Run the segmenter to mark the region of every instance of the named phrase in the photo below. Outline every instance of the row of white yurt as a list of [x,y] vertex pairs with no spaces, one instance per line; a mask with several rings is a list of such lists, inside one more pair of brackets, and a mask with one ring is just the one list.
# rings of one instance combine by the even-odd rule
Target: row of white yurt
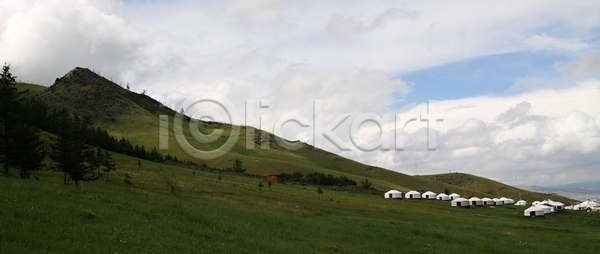
[[544,216],[545,214],[544,210],[541,208],[534,206],[532,206],[524,211],[524,215],[528,217],[537,217]]
[[464,198],[460,198],[460,197],[451,201],[451,206],[454,207],[470,207],[470,201]]
[[438,200],[442,200],[446,201],[451,199],[450,198],[447,194],[443,193],[441,193],[437,195],[436,198]]
[[384,194],[384,198],[398,199],[402,199],[402,192],[395,190],[390,190]]

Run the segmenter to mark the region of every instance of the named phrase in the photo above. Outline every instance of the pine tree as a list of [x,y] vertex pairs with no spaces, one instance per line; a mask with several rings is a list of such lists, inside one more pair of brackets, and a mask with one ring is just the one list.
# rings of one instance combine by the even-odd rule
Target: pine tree
[[80,181],[96,180],[99,176],[94,172],[94,168],[89,165],[86,154],[89,154],[88,150],[85,145],[81,133],[77,131],[82,123],[76,115],[72,120],[64,112],[60,115],[61,119],[61,130],[58,134],[57,140],[52,147],[51,159],[55,162],[55,167],[59,168],[64,174],[64,184],[67,184],[67,174],[75,183],[77,187],[79,182]]
[[104,153],[102,165],[102,169],[106,174],[106,181],[108,181],[108,176],[110,172],[111,171],[115,171],[116,169],[116,164],[110,153],[108,151],[104,151]]
[[27,91],[23,92],[19,92],[16,87],[16,76],[13,76],[10,72],[10,65],[5,64],[0,75],[0,153],[4,168],[4,174],[9,175],[9,166],[15,158],[11,157],[14,153],[10,152],[15,148],[11,147],[15,142],[12,141],[17,135],[17,131],[22,121],[21,113],[23,101],[24,101],[23,96]]
[[13,160],[12,164],[20,169],[20,177],[23,179],[29,178],[31,174],[31,171],[39,170],[44,166],[43,161],[46,155],[44,148],[44,142],[40,139],[39,131],[35,128],[26,124],[22,124],[15,133],[16,137],[12,140],[11,151]]

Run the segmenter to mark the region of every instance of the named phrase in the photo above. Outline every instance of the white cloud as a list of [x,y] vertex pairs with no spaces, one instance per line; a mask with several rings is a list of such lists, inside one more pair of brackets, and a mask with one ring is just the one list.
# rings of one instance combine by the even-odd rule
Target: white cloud
[[568,40],[551,37],[545,34],[536,34],[527,38],[525,42],[534,47],[534,48],[549,49],[567,50],[572,51],[576,51],[584,49],[590,46],[586,43],[572,40]]

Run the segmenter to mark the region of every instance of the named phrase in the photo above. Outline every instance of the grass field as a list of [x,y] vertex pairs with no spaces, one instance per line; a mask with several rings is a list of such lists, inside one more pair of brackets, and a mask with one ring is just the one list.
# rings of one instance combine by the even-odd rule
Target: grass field
[[465,253],[538,253],[591,252],[599,248],[600,214],[571,211],[539,218],[527,218],[522,215],[525,207],[507,206],[500,207],[452,208],[449,202],[422,200],[391,200],[373,195],[332,191],[326,190],[320,198],[314,187],[274,183],[271,192],[266,185],[261,191],[257,186],[260,180],[224,175],[221,184],[217,180],[217,175],[143,161],[143,169],[137,169],[137,159],[113,153],[118,163],[118,170],[110,176],[108,183],[103,179],[93,182],[85,182],[78,188],[71,184],[63,185],[60,173],[45,171],[34,173],[39,179],[20,180],[14,174],[10,177],[0,177],[0,253],[207,253]]

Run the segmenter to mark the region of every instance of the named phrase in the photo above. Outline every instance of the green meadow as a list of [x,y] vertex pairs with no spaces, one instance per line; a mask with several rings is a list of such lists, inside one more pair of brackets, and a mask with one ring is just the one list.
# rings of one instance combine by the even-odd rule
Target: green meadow
[[37,179],[20,180],[13,172],[11,177],[0,177],[0,253],[343,253],[539,253],[592,252],[600,247],[600,214],[575,211],[569,211],[540,218],[528,218],[523,216],[524,207],[510,206],[492,207],[454,208],[446,201],[420,200],[389,200],[377,195],[337,191],[326,189],[319,197],[315,187],[289,184],[273,184],[271,191],[264,181],[262,191],[258,187],[259,179],[223,175],[220,184],[216,174],[142,161],[142,169],[138,168],[136,158],[113,154],[119,168],[107,178],[83,183],[77,188],[72,182],[64,186],[60,172],[42,171],[34,173]]

